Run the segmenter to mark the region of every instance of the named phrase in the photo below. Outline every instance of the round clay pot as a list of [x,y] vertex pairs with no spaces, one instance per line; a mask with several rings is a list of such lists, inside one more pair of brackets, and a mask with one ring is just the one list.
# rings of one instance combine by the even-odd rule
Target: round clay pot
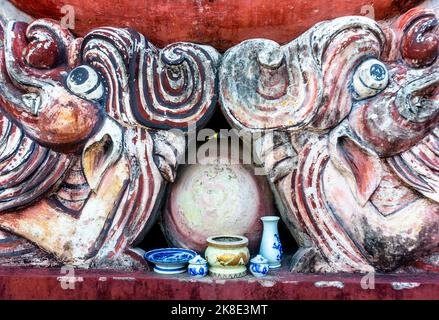
[[247,270],[246,266],[250,258],[250,253],[247,247],[248,241],[246,237],[231,235],[217,235],[219,236],[208,237],[207,242],[208,246],[205,253],[205,257],[209,264],[209,271],[212,276],[220,278],[236,278],[245,276],[247,274]]
[[223,51],[244,40],[255,38],[267,38],[282,43],[290,41],[317,23],[325,20],[348,15],[374,15],[376,20],[388,18],[406,11],[422,1],[418,0],[408,1],[380,0],[369,1],[363,0],[336,0],[332,1],[320,0],[192,0],[167,1],[145,0],[119,0],[115,6],[107,0],[11,0],[17,7],[35,18],[51,18],[59,21],[69,13],[74,13],[74,33],[81,37],[94,28],[103,26],[130,27],[137,30],[158,46],[163,46],[173,42],[186,41],[212,45],[218,50]]
[[170,246],[188,248],[202,253],[206,248],[206,238],[219,234],[234,234],[248,237],[250,252],[255,253],[259,250],[259,246],[262,235],[262,225],[259,220],[263,216],[276,214],[271,190],[265,176],[261,175],[255,175],[255,168],[251,165],[224,163],[230,160],[231,154],[225,155],[217,154],[205,158],[203,164],[197,164],[180,166],[176,181],[169,189],[166,206],[163,212],[161,225],[166,238]]

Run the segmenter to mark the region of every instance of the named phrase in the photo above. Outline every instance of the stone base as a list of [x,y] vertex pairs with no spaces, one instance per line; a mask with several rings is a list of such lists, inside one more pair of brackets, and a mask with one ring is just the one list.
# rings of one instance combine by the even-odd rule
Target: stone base
[[250,275],[237,279],[215,279],[209,276],[200,279],[191,277],[187,273],[173,276],[160,275],[152,272],[118,273],[98,270],[82,271],[76,271],[73,283],[64,278],[59,269],[0,269],[0,299],[148,299],[199,299],[244,300],[255,299],[259,300],[342,299],[364,299],[368,300],[399,299],[439,299],[439,274],[391,275],[375,275],[375,289],[362,289],[361,282],[362,277],[357,275],[314,275],[292,274],[284,267],[276,270],[270,270],[270,275],[263,278],[256,278]]

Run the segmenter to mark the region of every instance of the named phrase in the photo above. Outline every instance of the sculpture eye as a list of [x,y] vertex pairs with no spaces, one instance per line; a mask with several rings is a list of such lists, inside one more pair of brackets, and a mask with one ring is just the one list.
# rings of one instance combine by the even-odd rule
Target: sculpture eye
[[387,85],[389,80],[388,76],[388,72],[384,64],[378,60],[373,58],[365,61],[360,64],[357,69],[354,73],[352,83],[353,95],[354,99],[359,100],[365,99],[373,96],[381,92]]
[[71,92],[85,99],[97,101],[103,97],[104,91],[103,85],[100,77],[94,69],[85,65],[80,66],[71,71],[67,78],[67,86]]

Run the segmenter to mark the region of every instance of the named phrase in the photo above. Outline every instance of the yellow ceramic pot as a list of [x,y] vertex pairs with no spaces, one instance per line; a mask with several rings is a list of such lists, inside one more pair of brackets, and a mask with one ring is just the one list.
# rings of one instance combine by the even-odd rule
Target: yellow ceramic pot
[[246,237],[233,235],[219,235],[210,237],[207,240],[208,246],[205,252],[205,257],[209,264],[209,271],[212,276],[222,278],[238,278],[246,275],[247,271],[246,266],[251,256],[247,247],[248,243],[248,239]]

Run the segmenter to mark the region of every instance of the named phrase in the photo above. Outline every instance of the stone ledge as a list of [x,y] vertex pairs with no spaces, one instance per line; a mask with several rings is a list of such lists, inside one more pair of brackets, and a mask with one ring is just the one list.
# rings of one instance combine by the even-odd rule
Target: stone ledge
[[439,299],[439,275],[429,274],[405,275],[377,275],[375,279],[375,290],[365,290],[360,287],[361,275],[313,275],[293,274],[284,269],[275,272],[261,280],[249,275],[243,278],[230,280],[216,280],[210,277],[195,279],[186,274],[171,276],[164,276],[149,272],[120,273],[99,270],[75,271],[75,289],[63,289],[61,285],[62,275],[59,269],[22,269],[0,268],[0,299],[77,299],[81,300],[96,299],[118,299],[141,300],[155,299],[178,300],[218,299],[223,300],[273,300],[342,299],[381,300],[406,299],[410,300],[425,299]]

